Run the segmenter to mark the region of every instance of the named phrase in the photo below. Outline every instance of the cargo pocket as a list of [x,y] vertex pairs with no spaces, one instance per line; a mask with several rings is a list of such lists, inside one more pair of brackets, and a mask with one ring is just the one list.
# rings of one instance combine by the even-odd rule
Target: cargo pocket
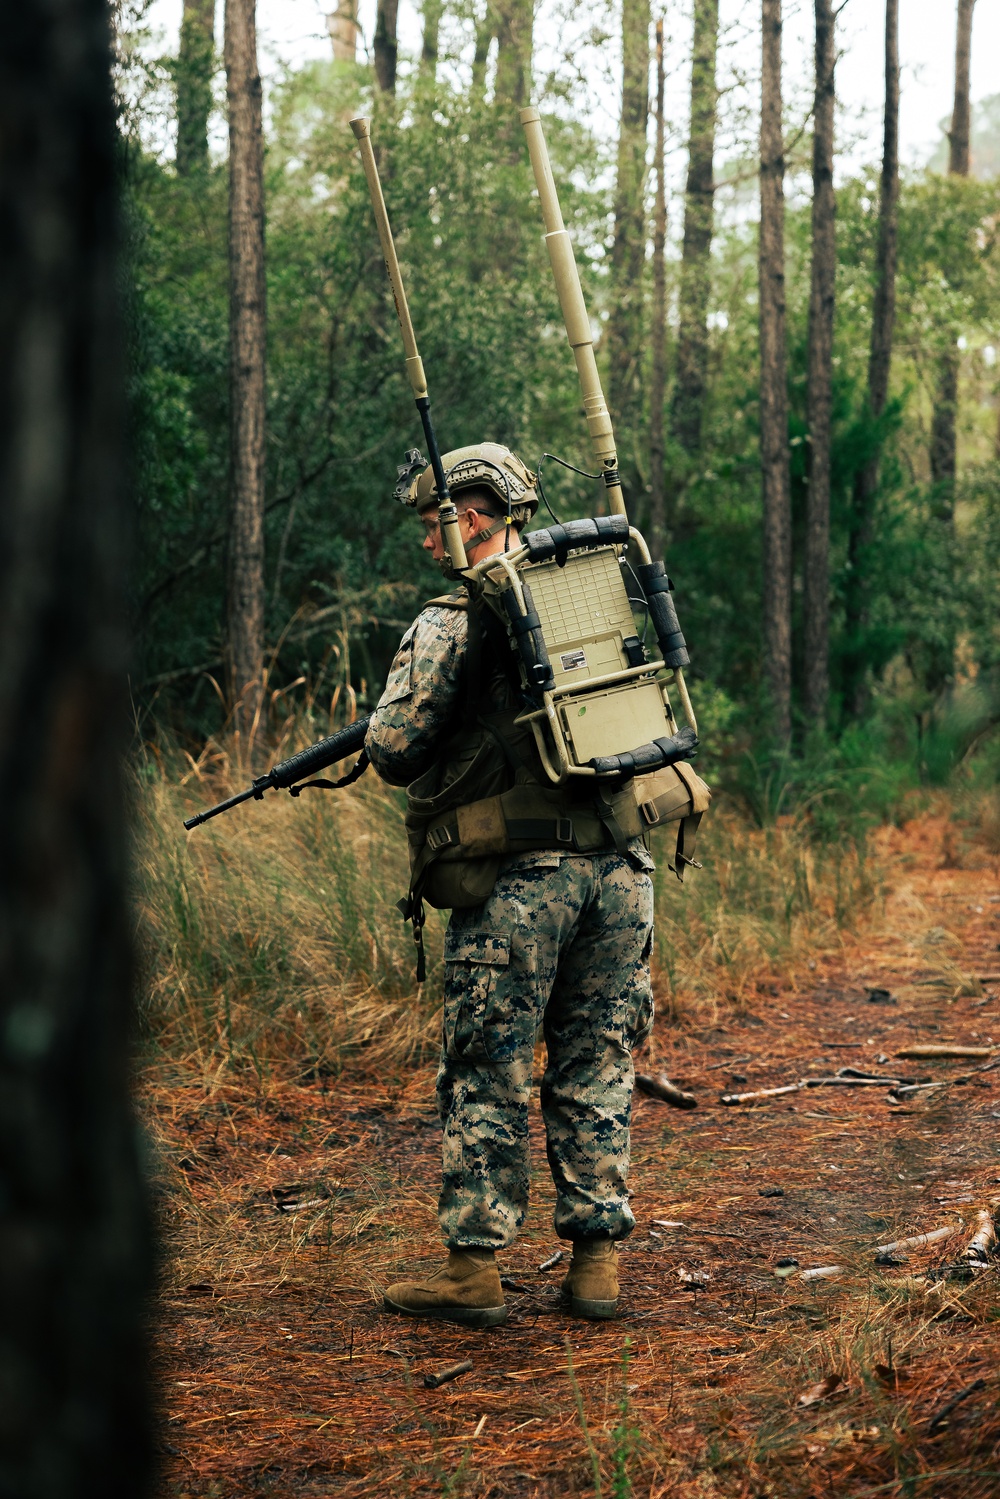
[[628,1006],[624,1039],[627,1049],[631,1052],[649,1037],[653,1028],[654,1014],[654,1003],[651,990],[642,988],[633,995]]
[[490,933],[453,931],[449,929],[445,937],[444,1042],[446,1054],[455,1060],[491,1060],[485,1034],[495,1005],[498,987],[506,975],[510,962],[510,941],[508,937]]

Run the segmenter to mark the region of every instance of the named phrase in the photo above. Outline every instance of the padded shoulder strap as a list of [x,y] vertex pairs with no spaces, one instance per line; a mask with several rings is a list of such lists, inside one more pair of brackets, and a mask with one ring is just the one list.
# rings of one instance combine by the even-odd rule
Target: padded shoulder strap
[[468,592],[464,588],[452,594],[439,596],[428,601],[423,607],[438,607],[466,611],[471,607]]

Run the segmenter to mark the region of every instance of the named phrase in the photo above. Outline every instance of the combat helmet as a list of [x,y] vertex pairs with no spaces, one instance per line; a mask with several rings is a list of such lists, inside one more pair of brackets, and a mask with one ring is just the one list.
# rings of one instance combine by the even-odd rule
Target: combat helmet
[[[515,526],[523,527],[537,511],[538,497],[535,489],[536,477],[510,449],[489,441],[452,450],[442,456],[442,463],[452,498],[471,487],[488,489],[496,496],[504,516],[509,514]],[[405,464],[399,469],[395,497],[421,514],[439,503],[432,466],[417,449],[407,451]]]

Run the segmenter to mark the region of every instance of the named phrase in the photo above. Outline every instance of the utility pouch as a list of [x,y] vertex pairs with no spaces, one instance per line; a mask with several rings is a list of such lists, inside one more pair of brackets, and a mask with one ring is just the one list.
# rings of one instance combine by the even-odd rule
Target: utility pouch
[[674,851],[667,861],[669,867],[682,882],[686,866],[699,867],[694,857],[696,837],[701,818],[710,806],[711,789],[685,761],[631,782],[639,814],[647,832],[677,822],[677,837]]

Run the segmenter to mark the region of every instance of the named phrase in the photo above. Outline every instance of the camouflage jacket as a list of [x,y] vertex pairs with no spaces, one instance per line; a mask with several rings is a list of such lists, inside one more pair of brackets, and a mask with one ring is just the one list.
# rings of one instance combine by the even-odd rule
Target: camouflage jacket
[[[366,741],[366,749],[377,774],[390,784],[407,786],[426,770],[460,717],[467,689],[465,665],[468,645],[469,622],[466,610],[433,604],[425,608],[404,635],[392,664],[384,691],[373,714]],[[486,696],[492,705],[500,709],[507,705],[507,686],[502,674],[496,673],[487,685]]]

